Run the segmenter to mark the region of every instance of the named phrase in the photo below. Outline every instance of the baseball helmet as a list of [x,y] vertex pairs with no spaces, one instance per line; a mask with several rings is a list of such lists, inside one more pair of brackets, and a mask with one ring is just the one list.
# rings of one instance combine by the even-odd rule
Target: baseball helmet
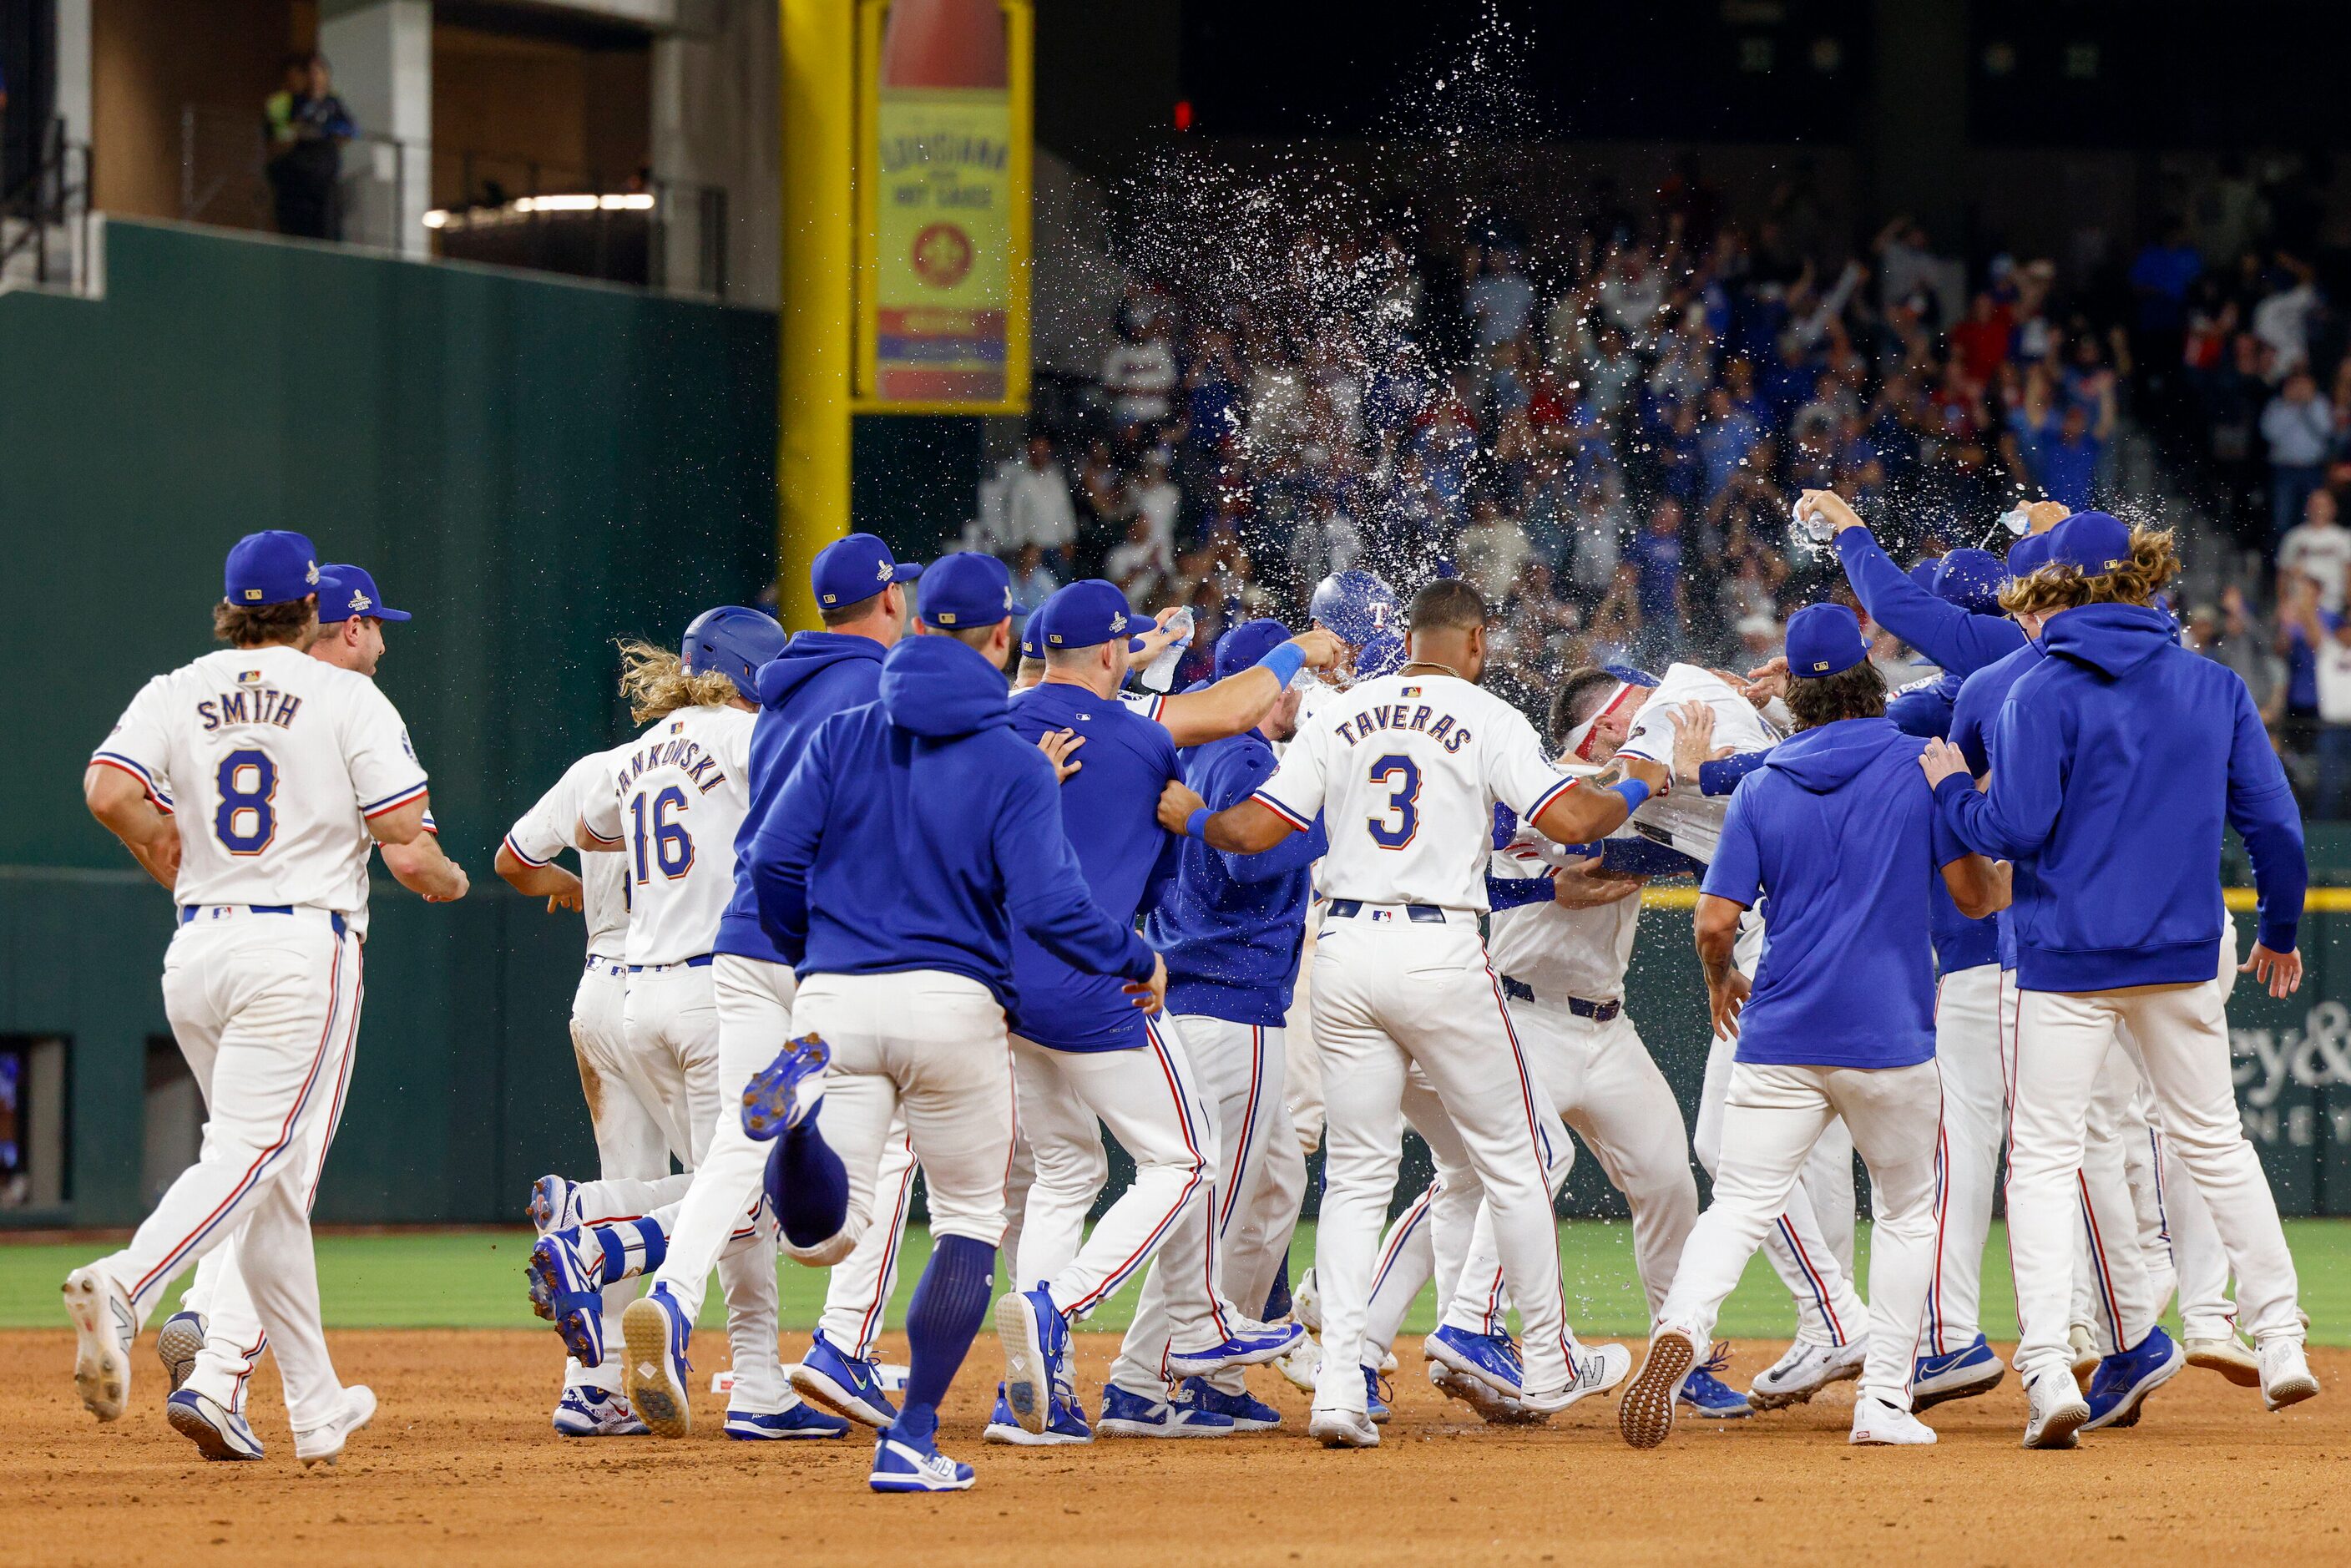
[[713,608],[697,616],[685,631],[679,653],[689,673],[714,671],[726,674],[747,700],[758,702],[756,677],[758,668],[782,653],[789,636],[773,618],[756,609],[730,605]]
[[1384,633],[1401,634],[1402,620],[1394,591],[1375,573],[1364,569],[1353,569],[1328,576],[1316,586],[1310,599],[1310,617],[1351,646],[1360,649]]

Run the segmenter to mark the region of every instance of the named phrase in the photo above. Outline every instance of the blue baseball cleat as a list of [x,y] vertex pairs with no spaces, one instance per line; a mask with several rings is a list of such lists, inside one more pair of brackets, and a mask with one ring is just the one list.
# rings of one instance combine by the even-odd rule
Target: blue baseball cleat
[[577,1184],[551,1173],[539,1178],[532,1186],[528,1207],[528,1215],[535,1230],[541,1235],[577,1225],[580,1221],[576,1200]]
[[1443,1325],[1423,1342],[1424,1357],[1485,1384],[1497,1392],[1516,1398],[1523,1396],[1523,1371],[1517,1345],[1507,1333],[1481,1333]]
[[1205,1377],[1187,1378],[1182,1386],[1181,1401],[1202,1412],[1228,1417],[1235,1432],[1254,1432],[1270,1430],[1280,1427],[1282,1419],[1280,1410],[1252,1396],[1246,1388],[1237,1393],[1227,1393],[1213,1386]]
[[950,1459],[937,1450],[935,1438],[914,1439],[899,1435],[894,1426],[880,1434],[869,1483],[872,1490],[883,1492],[932,1492],[970,1490],[976,1479],[972,1466]]
[[578,1231],[555,1231],[538,1239],[525,1270],[534,1308],[551,1320],[569,1354],[584,1367],[601,1366],[604,1353],[604,1310],[600,1281],[580,1257],[577,1249]]
[[2152,1327],[2137,1347],[2102,1358],[2086,1396],[2091,1417],[2078,1428],[2083,1431],[2134,1427],[2138,1422],[2146,1397],[2186,1366],[2185,1354],[2160,1326]]
[[1388,1401],[1383,1395],[1381,1385],[1383,1379],[1375,1367],[1365,1366],[1361,1369],[1364,1376],[1366,1394],[1366,1416],[1374,1426],[1385,1425],[1390,1421],[1392,1413]]
[[750,1441],[839,1438],[846,1435],[851,1424],[844,1418],[799,1402],[781,1412],[765,1413],[728,1408],[724,1426],[724,1435],[730,1439]]
[[2003,1380],[2006,1367],[1980,1333],[1969,1344],[1954,1352],[1916,1357],[1910,1388],[1913,1415],[1942,1403],[1988,1393]]
[[1175,1438],[1231,1436],[1234,1425],[1230,1416],[1199,1410],[1187,1405],[1135,1392],[1114,1384],[1105,1385],[1097,1429],[1105,1437]]
[[845,1418],[876,1429],[891,1426],[898,1415],[872,1362],[848,1355],[831,1343],[820,1330],[814,1334],[809,1354],[787,1375],[790,1385],[808,1401]]
[[193,1443],[205,1459],[214,1461],[258,1461],[265,1457],[263,1447],[241,1415],[225,1409],[208,1397],[193,1390],[182,1389],[172,1393],[165,1406],[169,1426]]
[[588,1386],[567,1386],[554,1412],[551,1425],[559,1435],[573,1437],[631,1437],[646,1435],[649,1429],[634,1414],[624,1397],[610,1391]]
[[692,1427],[687,1375],[692,1368],[687,1354],[692,1330],[681,1307],[664,1286],[656,1285],[650,1293],[629,1304],[621,1317],[627,1359],[623,1367],[624,1396],[654,1436],[684,1438]]
[[799,1124],[820,1100],[822,1075],[831,1059],[829,1045],[812,1033],[788,1042],[774,1061],[753,1076],[741,1095],[741,1122],[745,1134],[757,1141],[769,1141]]
[[1719,1341],[1713,1347],[1708,1359],[1692,1369],[1677,1393],[1677,1399],[1703,1419],[1742,1419],[1754,1414],[1744,1394],[1731,1388],[1714,1375],[1728,1367],[1729,1345]]
[[1214,1345],[1192,1352],[1176,1352],[1171,1348],[1166,1359],[1167,1369],[1179,1378],[1204,1375],[1234,1368],[1260,1364],[1273,1361],[1295,1348],[1307,1335],[1303,1327],[1294,1322],[1270,1324],[1238,1320],[1228,1338]]
[[186,1381],[204,1345],[208,1328],[206,1317],[199,1312],[183,1310],[167,1318],[160,1330],[155,1349],[167,1375],[171,1392],[177,1392]]
[[1042,1434],[1050,1423],[1052,1404],[1058,1391],[1069,1385],[1069,1339],[1066,1322],[1042,1282],[1033,1291],[1007,1294],[995,1308],[995,1326],[1006,1357],[1005,1396],[1021,1428],[1032,1434]]
[[1042,1433],[1029,1433],[1019,1423],[1004,1395],[1003,1385],[999,1384],[990,1419],[983,1434],[983,1441],[994,1444],[1036,1447],[1086,1444],[1092,1441],[1092,1432],[1081,1409],[1073,1400],[1056,1393],[1052,1404],[1052,1416]]

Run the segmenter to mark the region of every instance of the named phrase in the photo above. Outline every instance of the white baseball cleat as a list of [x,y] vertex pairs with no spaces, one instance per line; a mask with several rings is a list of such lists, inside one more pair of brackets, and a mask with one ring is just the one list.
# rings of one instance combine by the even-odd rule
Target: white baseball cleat
[[2095,1330],[2090,1324],[2075,1323],[2069,1327],[2068,1341],[2071,1361],[2071,1370],[2077,1382],[2094,1375],[2103,1357]]
[[183,1310],[169,1316],[160,1331],[155,1351],[168,1376],[171,1393],[179,1391],[193,1370],[194,1364],[204,1346],[208,1324],[204,1314]]
[[1322,1349],[1311,1336],[1302,1338],[1290,1350],[1270,1363],[1295,1388],[1310,1394],[1314,1391],[1322,1364]]
[[2182,1341],[2188,1364],[2217,1372],[2233,1385],[2243,1387],[2258,1387],[2262,1382],[2260,1362],[2255,1353],[2232,1333],[2210,1337],[2187,1337]]
[[1761,1412],[1808,1402],[1823,1388],[1834,1382],[1857,1378],[1867,1357],[1867,1341],[1865,1335],[1838,1347],[1800,1340],[1793,1342],[1781,1358],[1755,1379],[1748,1394],[1749,1405]]
[[62,1286],[64,1303],[76,1330],[77,1348],[74,1378],[82,1404],[101,1422],[119,1419],[127,1404],[131,1374],[129,1352],[139,1324],[130,1295],[110,1277],[91,1265],[70,1272]]
[[2020,1446],[2027,1448],[2070,1449],[2079,1446],[2078,1431],[2090,1418],[2091,1411],[2071,1371],[2053,1371],[2027,1384],[2029,1416]]
[[1299,1280],[1292,1291],[1291,1317],[1318,1338],[1322,1329],[1319,1293],[1314,1269],[1310,1267]]
[[2273,1412],[2314,1397],[2320,1391],[2319,1384],[2308,1366],[2304,1341],[2280,1338],[2268,1341],[2258,1347],[2260,1376],[2264,1406]]
[[1697,1342],[1687,1330],[1661,1329],[1652,1339],[1639,1373],[1620,1400],[1618,1418],[1620,1435],[1628,1446],[1644,1450],[1658,1447],[1671,1432],[1676,1413],[1677,1395],[1697,1358]]
[[1497,1390],[1481,1379],[1464,1375],[1443,1364],[1432,1362],[1427,1365],[1430,1381],[1438,1391],[1467,1405],[1486,1423],[1495,1425],[1541,1425],[1548,1419],[1548,1413],[1533,1410],[1519,1398]]
[[1856,1446],[1931,1446],[1938,1440],[1936,1432],[1907,1411],[1902,1410],[1872,1395],[1857,1398],[1848,1442]]
[[1562,1390],[1549,1393],[1523,1392],[1518,1399],[1526,1411],[1540,1416],[1554,1415],[1585,1397],[1613,1389],[1625,1380],[1633,1367],[1630,1349],[1618,1343],[1578,1344],[1571,1382]]
[[1381,1441],[1378,1427],[1364,1412],[1331,1407],[1316,1407],[1311,1413],[1308,1429],[1310,1436],[1328,1448],[1365,1448],[1377,1447]]
[[367,1385],[352,1385],[343,1388],[337,1409],[324,1424],[294,1433],[296,1457],[306,1467],[337,1463],[350,1436],[371,1424],[379,1402]]
[[193,1443],[205,1459],[214,1461],[258,1461],[266,1456],[263,1447],[241,1415],[220,1406],[214,1400],[193,1390],[177,1390],[166,1403],[167,1422],[175,1431]]

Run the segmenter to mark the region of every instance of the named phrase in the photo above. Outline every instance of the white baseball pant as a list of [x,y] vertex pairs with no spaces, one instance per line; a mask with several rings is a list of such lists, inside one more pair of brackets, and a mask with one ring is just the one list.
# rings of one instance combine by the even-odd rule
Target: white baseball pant
[[1321,914],[1321,902],[1311,904],[1302,940],[1300,967],[1286,1019],[1283,1103],[1295,1134],[1301,1183],[1303,1179],[1303,1160],[1321,1145],[1325,1123],[1322,1058],[1314,1037],[1311,1012],[1311,978]]
[[[1218,1297],[1207,1207],[1219,1158],[1216,1123],[1183,1053],[1163,1032],[1164,1018],[1144,1019],[1144,1047],[1086,1052],[1052,1051],[1017,1035],[1011,1037],[1019,1119],[1034,1168],[1021,1228],[1017,1282],[1042,1281],[1058,1309],[1074,1323],[1091,1313],[1156,1257],[1165,1332],[1179,1349],[1197,1351],[1220,1343],[1233,1332],[1227,1306]],[[1105,1124],[1135,1163],[1135,1178],[1087,1234],[1085,1218],[1107,1178],[1107,1163],[1094,1124]]]
[[[716,1146],[722,1123],[739,1131],[739,1083],[727,1094],[727,1079],[780,1019],[789,1028],[790,970],[776,965],[782,982],[747,973],[751,962],[721,956],[706,965],[675,965],[635,968],[629,977],[622,1014],[627,1055],[667,1117],[682,1120],[691,1171],[698,1174]],[[771,1413],[793,1403],[778,1358],[778,1294],[771,1243],[738,1200],[710,1243],[726,1298],[735,1386],[729,1403],[736,1409]],[[693,1278],[688,1321],[699,1311],[703,1280],[712,1262],[706,1257]],[[720,963],[728,963],[731,985],[723,1011],[716,981]],[[752,1232],[738,1248],[725,1248],[737,1230]],[[675,1197],[682,1204],[696,1184],[689,1178]],[[771,1061],[783,1038],[778,1034],[766,1060]],[[737,1037],[734,1051],[726,1050],[729,1033]],[[664,1281],[684,1280],[684,1269]]]
[[1923,1323],[1935,1233],[1935,1174],[1941,1094],[1937,1065],[1931,1061],[1884,1070],[1736,1063],[1727,1092],[1721,1156],[1711,1203],[1690,1234],[1668,1299],[1656,1315],[1663,1327],[1687,1332],[1701,1347],[1708,1342],[1721,1304],[1737,1284],[1758,1245],[1781,1220],[1802,1168],[1832,1118],[1843,1118],[1871,1172],[1874,1216],[1868,1353],[1861,1378],[1862,1392],[1907,1411],[1914,1355]]
[[[1478,1228],[1485,1195],[1468,1149],[1425,1074],[1416,1066],[1406,1071],[1400,1105],[1404,1124],[1421,1135],[1430,1151],[1434,1166],[1433,1179],[1410,1206],[1392,1221],[1380,1244],[1365,1314],[1364,1364],[1375,1367],[1383,1362],[1423,1288],[1434,1281],[1441,1317],[1461,1287],[1466,1262]],[[1546,1136],[1541,1146],[1548,1188],[1554,1195],[1565,1179],[1573,1151],[1565,1138]],[[1550,1103],[1543,1098],[1538,1125],[1549,1134]]]
[[2157,1323],[2163,1303],[2143,1248],[2141,1217],[2128,1181],[2126,1162],[2129,1146],[2142,1137],[2134,1112],[2141,1082],[2126,1051],[2110,1051],[2093,1082],[2083,1128],[2083,1156],[2075,1178],[2080,1222],[2077,1227],[2074,1301],[2069,1322],[2088,1324],[2103,1354],[2136,1347]]
[[1555,1396],[1570,1384],[1576,1345],[1566,1323],[1556,1228],[1546,1176],[1539,1090],[1517,1041],[1473,916],[1453,910],[1439,923],[1411,920],[1405,911],[1364,906],[1360,915],[1327,924],[1315,959],[1313,1020],[1326,1071],[1326,1178],[1315,1265],[1322,1302],[1324,1362],[1314,1397],[1315,1407],[1360,1412],[1366,1406],[1362,1365],[1374,1263],[1401,1155],[1400,1113],[1408,1067],[1419,1066],[1459,1135],[1494,1212],[1496,1234],[1510,1295],[1522,1318],[1525,1389],[1531,1398]]
[[131,1295],[136,1321],[143,1324],[176,1276],[234,1240],[234,1252],[206,1281],[221,1351],[206,1343],[190,1384],[227,1408],[239,1408],[244,1377],[266,1340],[277,1357],[292,1426],[299,1432],[329,1420],[342,1392],[323,1336],[308,1213],[348,1087],[361,1002],[361,944],[320,910],[265,913],[204,910],[174,932],[162,984],[167,1017],[206,1103],[200,1157],[173,1181],[126,1247],[96,1263]]
[[1938,1227],[1927,1311],[1925,1354],[1946,1354],[1967,1347],[1980,1333],[1981,1281],[2006,1120],[2006,1063],[2002,972],[1996,961],[1940,976],[1936,993],[1936,1042],[1944,1095],[1936,1200]]
[[[1211,1278],[1220,1303],[1240,1302],[1242,1316],[1254,1317],[1262,1308],[1296,1219],[1302,1187],[1280,1188],[1280,1170],[1269,1173],[1266,1152],[1276,1139],[1290,1136],[1279,1100],[1283,1083],[1284,1030],[1196,1015],[1171,1017],[1165,1039],[1183,1055],[1214,1131],[1218,1160],[1198,1221],[1187,1218],[1162,1249],[1141,1287],[1134,1318],[1108,1381],[1152,1396],[1170,1380],[1165,1362],[1175,1326],[1166,1308],[1165,1263],[1189,1255],[1191,1227],[1200,1225],[1216,1266]],[[1239,1372],[1218,1375],[1227,1386],[1238,1386]]]
[[1014,1143],[1014,1094],[1003,1011],[993,994],[977,980],[949,972],[915,970],[873,975],[815,975],[801,979],[795,1003],[796,1027],[820,1034],[832,1049],[820,1124],[823,1138],[842,1164],[850,1189],[845,1224],[831,1244],[810,1256],[819,1263],[849,1258],[877,1220],[889,1221],[898,1197],[880,1187],[883,1152],[899,1116],[927,1184],[931,1231],[997,1246],[1003,1231],[1005,1186]]
[[2105,1058],[2118,1046],[2133,1054],[2155,1098],[2162,1131],[2210,1210],[2239,1285],[2241,1306],[2256,1342],[2302,1337],[2295,1270],[2258,1156],[2243,1135],[2234,1094],[2224,1004],[2219,985],[2210,983],[2089,993],[2022,992],[2013,1074],[2008,1212],[2022,1332],[2015,1364],[2026,1381],[2065,1369],[2074,1265],[2072,1230],[2090,1104]]

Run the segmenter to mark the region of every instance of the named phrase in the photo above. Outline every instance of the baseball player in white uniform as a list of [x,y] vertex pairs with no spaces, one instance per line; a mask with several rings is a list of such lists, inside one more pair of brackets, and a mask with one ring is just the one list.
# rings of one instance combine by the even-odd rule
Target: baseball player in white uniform
[[[159,1332],[156,1349],[173,1393],[203,1371],[200,1386],[233,1390],[230,1412],[242,1416],[251,1373],[267,1342],[241,1275],[234,1239],[199,1261],[193,1282]],[[319,632],[307,650],[313,658],[372,680],[386,648],[384,623],[410,620],[409,612],[386,606],[371,574],[354,565],[327,564],[319,569]],[[444,852],[429,811],[422,833],[407,844],[381,844],[387,869],[401,884],[431,903],[451,902],[464,897],[470,886],[466,874]],[[364,904],[346,920],[349,930],[363,943],[368,926]],[[314,1195],[327,1149],[317,1148],[308,1186]]]
[[1566,1322],[1541,1125],[1547,1113],[1514,1034],[1479,932],[1495,804],[1501,803],[1558,841],[1583,842],[1609,832],[1667,779],[1663,766],[1635,758],[1627,782],[1606,789],[1557,772],[1525,717],[1476,685],[1485,663],[1487,612],[1474,588],[1458,580],[1438,580],[1416,594],[1408,618],[1409,661],[1399,672],[1364,682],[1304,724],[1274,776],[1249,800],[1211,817],[1189,790],[1172,784],[1162,801],[1161,820],[1228,852],[1258,852],[1323,815],[1331,847],[1324,869],[1332,897],[1315,960],[1314,1025],[1329,1074],[1326,1193],[1316,1246],[1325,1344],[1309,1432],[1328,1447],[1375,1446],[1362,1367],[1374,1257],[1400,1157],[1399,1118],[1408,1069],[1421,1069],[1463,1141],[1490,1204],[1508,1286],[1526,1327],[1523,1373],[1479,1346],[1432,1335],[1427,1354],[1468,1375],[1499,1379],[1535,1413],[1551,1413],[1622,1379],[1630,1359],[1622,1347],[1579,1345]]
[[[1713,741],[1729,754],[1717,759],[1725,776],[1710,789],[1680,792],[1635,819],[1635,828],[1675,843],[1702,861],[1711,858],[1709,840],[1729,789],[1780,740],[1780,732],[1747,695],[1708,669],[1676,663],[1653,685],[1637,671],[1613,669],[1574,671],[1562,685],[1554,712],[1568,727],[1563,742],[1569,757],[1587,764],[1629,755],[1661,760],[1673,757],[1677,716],[1696,702],[1711,714]],[[1852,1140],[1834,1117],[1764,1243],[1764,1251],[1796,1304],[1797,1335],[1782,1356],[1756,1379],[1748,1397],[1754,1408],[1770,1409],[1807,1400],[1826,1383],[1857,1376],[1866,1354],[1866,1310],[1852,1282],[1853,1222]],[[1723,1105],[1736,1042],[1718,1033],[1712,1037],[1693,1136],[1693,1153],[1711,1175],[1719,1158]],[[1735,960],[1750,977],[1767,940],[1768,909],[1748,913]]]
[[[214,631],[232,645],[148,683],[94,755],[84,786],[90,810],[159,880],[170,879],[179,923],[166,963],[163,997],[174,1032],[205,1096],[208,1115],[200,1158],[174,1181],[127,1247],[68,1274],[63,1294],[77,1333],[76,1388],[101,1421],[120,1416],[130,1391],[129,1344],[176,1276],[234,1237],[243,1281],[279,1362],[299,1460],[331,1463],[376,1409],[371,1391],[337,1380],[321,1328],[308,1207],[347,1084],[360,1010],[361,951],[350,920],[364,907],[370,842],[408,843],[423,831],[428,786],[397,711],[370,680],[307,656],[317,630],[318,552],[302,535],[272,530],[245,538],[229,554]],[[234,1390],[209,1385],[203,1367],[166,1404],[172,1425],[211,1458],[257,1457],[259,1446],[233,1409]]]

